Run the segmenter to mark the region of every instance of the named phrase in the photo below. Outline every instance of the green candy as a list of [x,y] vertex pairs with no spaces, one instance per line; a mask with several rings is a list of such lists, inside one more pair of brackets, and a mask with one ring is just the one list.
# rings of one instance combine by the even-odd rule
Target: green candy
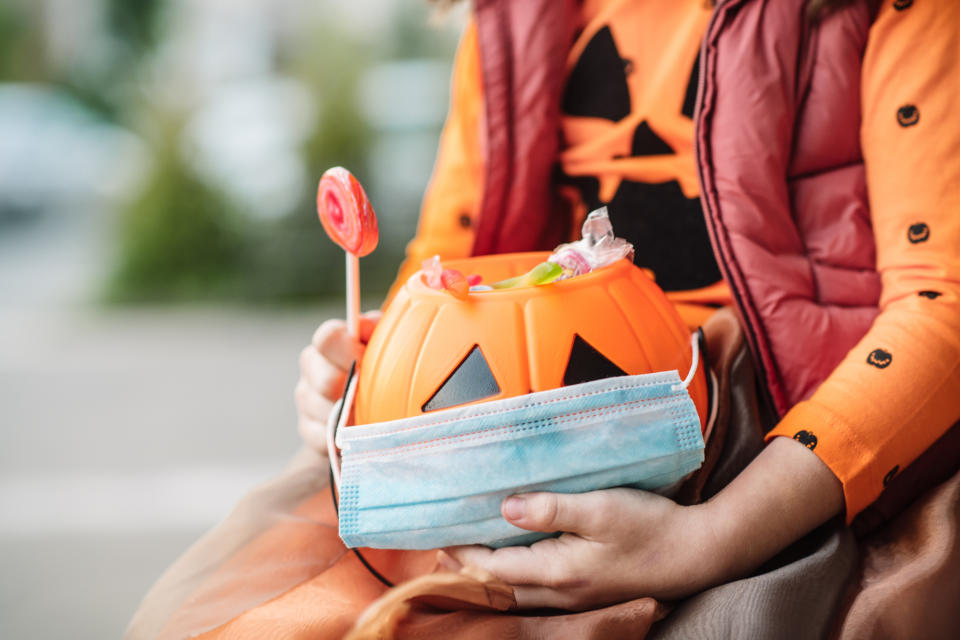
[[562,275],[563,271],[562,267],[558,264],[550,261],[540,263],[524,274],[497,282],[490,285],[495,289],[504,289],[547,284],[554,281]]

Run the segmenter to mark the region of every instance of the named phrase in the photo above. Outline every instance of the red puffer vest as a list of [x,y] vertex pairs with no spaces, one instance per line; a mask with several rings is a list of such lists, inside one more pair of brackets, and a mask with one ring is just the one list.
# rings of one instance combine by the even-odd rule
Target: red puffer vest
[[[880,290],[860,146],[860,68],[872,16],[865,3],[853,4],[813,24],[805,18],[806,0],[729,0],[719,3],[704,40],[695,138],[705,214],[719,264],[730,284],[773,407],[780,415],[813,391],[866,332],[877,313]],[[560,97],[564,81],[563,64],[575,32],[578,4],[575,0],[477,0],[476,13],[485,97],[487,173],[473,254],[551,248],[564,230],[552,182],[558,147]]]

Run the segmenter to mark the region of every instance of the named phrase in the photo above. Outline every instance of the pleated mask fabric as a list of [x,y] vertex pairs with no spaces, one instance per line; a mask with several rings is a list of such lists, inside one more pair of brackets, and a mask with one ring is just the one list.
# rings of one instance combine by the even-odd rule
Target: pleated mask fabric
[[582,492],[619,486],[651,490],[671,485],[699,467],[705,457],[700,421],[694,404],[676,370],[603,379],[510,398],[443,410],[405,419],[338,429],[336,437],[342,460],[339,471],[339,534],[348,547],[399,549],[428,549],[476,543],[497,547],[530,543],[550,535],[516,528],[501,517],[501,500],[512,494],[531,491]]

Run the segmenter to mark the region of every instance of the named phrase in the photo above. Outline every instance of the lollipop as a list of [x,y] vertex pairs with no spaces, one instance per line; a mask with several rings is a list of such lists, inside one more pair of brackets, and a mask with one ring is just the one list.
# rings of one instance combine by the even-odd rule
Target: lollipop
[[335,167],[326,171],[320,179],[317,196],[317,209],[319,218],[328,236],[346,251],[347,326],[351,336],[359,336],[359,258],[367,255],[375,249],[378,242],[378,229],[375,213],[361,185],[351,173],[342,167]]

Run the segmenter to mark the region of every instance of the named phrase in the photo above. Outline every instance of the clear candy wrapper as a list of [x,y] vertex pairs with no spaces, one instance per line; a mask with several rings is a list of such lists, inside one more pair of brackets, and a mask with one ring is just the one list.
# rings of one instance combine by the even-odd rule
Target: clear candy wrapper
[[560,265],[564,270],[559,280],[584,274],[611,264],[625,257],[632,258],[634,249],[624,238],[615,237],[606,206],[589,213],[582,226],[582,236],[581,240],[558,246],[548,260]]
[[633,247],[626,239],[615,237],[606,206],[589,213],[582,226],[582,239],[558,246],[549,258],[526,273],[488,285],[482,284],[479,276],[473,275],[465,276],[457,270],[444,268],[438,255],[422,262],[422,279],[429,287],[447,292],[460,299],[465,299],[468,293],[496,289],[506,289],[525,286],[538,286],[585,274],[613,263],[625,257],[633,258]]

